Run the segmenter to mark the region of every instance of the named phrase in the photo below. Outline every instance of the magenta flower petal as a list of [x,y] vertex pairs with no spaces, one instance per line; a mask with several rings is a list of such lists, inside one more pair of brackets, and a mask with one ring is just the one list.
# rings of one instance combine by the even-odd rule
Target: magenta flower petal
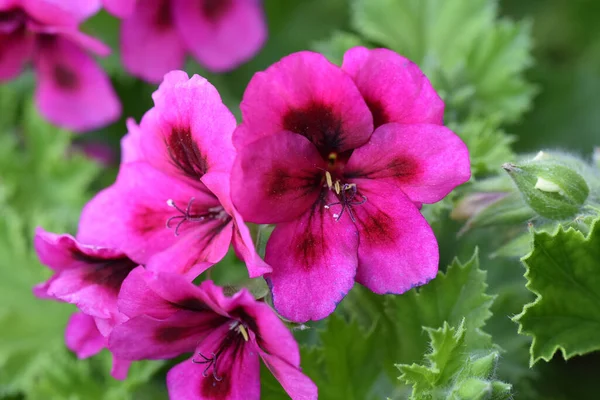
[[[192,352],[196,348],[199,339],[209,334],[214,328],[222,325],[228,319],[207,311],[203,312],[180,310],[164,319],[158,319],[143,315],[133,318],[114,328],[109,338],[109,347],[115,356],[121,359],[128,360],[153,359],[169,359],[184,353]],[[131,342],[135,339],[135,345]]]
[[123,283],[119,294],[118,303],[118,311],[130,318],[145,314],[151,317],[159,319],[164,319],[178,311],[178,307],[174,304],[170,302],[165,302],[163,298],[154,292],[147,284],[147,280],[156,275],[140,266],[132,271]]
[[45,37],[39,40],[35,57],[35,66],[38,77],[38,85],[35,96],[37,104],[43,115],[55,124],[77,131],[85,131],[100,127],[116,120],[120,116],[121,106],[108,78],[104,72],[89,55],[76,45],[61,37]]
[[[358,235],[348,219],[337,221],[319,202],[294,221],[277,225],[267,244],[265,261],[273,267],[273,273],[265,276],[271,286],[274,306],[282,316],[296,322],[321,319],[333,312],[339,302],[353,286],[357,265]],[[331,194],[327,198],[329,204],[338,201]]]
[[133,118],[129,118],[126,120],[126,124],[128,132],[121,140],[121,162],[125,163],[143,160],[143,154],[141,148],[140,142],[142,134],[140,127],[138,126]]
[[185,58],[185,49],[174,24],[171,0],[144,0],[136,3],[135,9],[131,15],[122,21],[121,28],[121,43],[123,63],[127,71],[134,75],[154,83],[159,83],[167,72],[181,68]]
[[234,144],[239,150],[246,144],[259,138],[285,130],[303,135],[316,145],[320,153],[326,157],[330,152],[341,152],[355,148],[365,143],[373,131],[372,117],[366,104],[351,78],[320,54],[304,51],[287,56],[264,71],[254,75],[245,91],[241,107],[243,118],[242,129],[234,133]]
[[345,174],[350,177],[358,177],[384,181],[399,188],[414,202],[433,203],[441,200],[457,186],[469,180],[471,175],[468,149],[459,137],[447,128],[439,125],[425,124],[404,125],[398,124],[386,124],[375,131],[366,145],[354,151],[346,167]]
[[417,123],[443,124],[444,103],[435,91],[427,78],[415,63],[387,49],[376,49],[370,50],[363,47],[355,47],[345,52],[342,69],[351,76],[362,94],[373,115],[375,128],[390,122],[396,122],[408,124]]
[[245,224],[240,214],[236,209],[231,201],[230,184],[230,173],[210,172],[201,177],[203,183],[216,195],[227,214],[232,218],[233,226],[233,234],[231,241],[237,256],[244,261],[247,267],[250,278],[255,278],[272,271],[272,268],[261,259],[257,252],[248,228]]
[[321,190],[321,180],[326,164],[314,145],[307,139],[300,135],[284,131],[249,143],[240,151],[232,172],[232,186],[237,189],[232,192],[233,202],[247,221],[257,223],[275,223],[293,220],[301,215],[315,203]]
[[28,62],[32,54],[32,47],[33,41],[31,36],[26,34],[22,29],[22,24],[24,24],[25,16],[22,12],[17,11],[9,12],[1,12],[3,20],[0,24],[0,81],[16,78],[21,72],[27,61]]
[[166,75],[158,90],[153,95],[155,106],[144,115],[140,125],[144,135],[141,145],[146,159],[155,167],[174,176],[191,178],[196,181],[209,171],[216,172],[230,172],[235,156],[235,150],[230,139],[236,125],[235,117],[222,102],[219,93],[207,80],[195,74],[190,79],[184,71],[172,71]]
[[110,318],[117,313],[117,296],[123,281],[132,269],[138,266],[121,252],[110,248],[83,245],[69,235],[61,235],[49,233],[38,227],[34,241],[35,247],[41,262],[57,272],[49,281],[35,288],[35,292],[43,297],[52,297],[77,305],[84,313],[101,318]]
[[[184,353],[195,351],[192,359],[176,366],[168,373],[167,384],[171,397],[228,399],[233,398],[247,399],[259,398],[259,355],[265,359],[293,398],[316,399],[316,387],[308,378],[299,376],[299,350],[291,334],[267,304],[255,300],[246,289],[230,297],[225,296],[222,289],[207,280],[196,286],[179,275],[168,273],[154,273],[138,269],[133,272],[125,283],[119,301],[120,308],[143,313],[117,326],[110,335],[109,346],[115,355],[123,359],[168,358]],[[299,397],[298,393],[305,393],[309,397]],[[138,296],[145,296],[148,300],[139,300]]]
[[255,55],[263,45],[267,36],[267,29],[261,1],[253,0],[210,0],[194,1],[181,0],[173,2],[173,12],[181,37],[188,49],[199,62],[209,70],[217,72],[232,70]]
[[352,207],[360,240],[358,251],[358,267],[356,281],[378,294],[392,293],[400,294],[416,286],[425,284],[436,276],[438,269],[439,253],[436,239],[428,223],[411,201],[391,186],[382,182],[359,179],[354,181],[360,189],[360,193],[368,199],[363,205]]
[[[188,361],[180,364],[170,370],[167,376],[167,385],[169,389],[169,396],[174,399],[184,398],[195,399],[215,399],[247,400],[260,399],[260,368],[258,350],[252,343],[246,344],[242,341],[236,341],[233,345],[227,346],[218,358],[218,363],[214,369],[210,378],[205,377],[206,366],[199,363],[206,362],[205,358],[210,358],[216,348],[222,348],[225,342],[230,340],[231,330],[229,326],[225,324],[211,332],[201,343],[196,350],[197,356],[193,358],[193,362]],[[204,358],[199,354],[210,355]]]
[[37,21],[44,24],[59,25],[67,25],[74,26],[98,12],[101,8],[101,4],[100,0],[62,0],[58,1],[54,0],[21,0],[20,5],[27,13]]
[[70,318],[65,333],[65,338],[66,346],[72,351],[81,359],[87,358],[100,352],[105,347],[106,341],[97,328],[94,318],[84,313],[76,312]]
[[105,9],[111,14],[120,18],[124,18],[130,16],[133,12],[135,8],[136,2],[138,0],[102,0]]

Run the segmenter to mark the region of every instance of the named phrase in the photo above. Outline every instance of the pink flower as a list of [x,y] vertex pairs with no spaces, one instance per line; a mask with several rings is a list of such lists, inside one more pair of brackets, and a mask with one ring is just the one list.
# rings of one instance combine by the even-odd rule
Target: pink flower
[[133,271],[124,284],[119,300],[119,307],[130,319],[113,330],[109,339],[109,347],[115,356],[128,360],[153,359],[168,359],[184,353],[194,352],[194,356],[171,369],[166,377],[170,399],[260,399],[260,378],[259,357],[266,364],[292,399],[317,399],[317,389],[313,382],[299,371],[300,358],[298,347],[292,335],[267,304],[257,301],[245,289],[231,297],[225,297],[222,289],[205,280],[199,287],[189,283],[179,275],[163,273],[156,274],[139,268]]
[[137,0],[102,0],[103,5],[106,10],[112,14],[118,17],[123,18],[130,16],[134,11]]
[[[61,235],[50,233],[38,228],[33,242],[39,258],[42,263],[56,272],[47,282],[34,286],[34,294],[40,298],[53,299],[77,305],[82,312],[73,315],[66,329],[65,336],[67,347],[75,352],[79,358],[86,358],[95,354],[106,347],[108,335],[116,324],[124,321],[125,316],[119,313],[117,307],[117,297],[124,279],[137,265],[129,259],[121,252],[115,249],[85,245],[69,235]],[[114,359],[113,376],[124,380],[130,363]]]
[[84,241],[121,249],[132,259],[152,270],[167,270],[184,274],[193,279],[225,256],[232,242],[239,256],[246,261],[251,278],[271,270],[256,254],[249,232],[230,200],[230,172],[235,156],[231,136],[236,125],[235,118],[222,102],[216,89],[204,79],[196,75],[190,79],[185,72],[175,71],[166,75],[164,81],[153,95],[155,106],[145,114],[139,127],[132,121],[127,122],[130,132],[123,144],[125,161],[115,184],[97,195],[84,209],[80,222],[79,237]]
[[182,67],[186,53],[190,52],[199,63],[211,71],[220,72],[231,70],[253,57],[263,45],[267,35],[261,0],[145,0],[137,2],[132,14],[123,20],[121,36],[122,55],[125,68],[132,74],[151,82],[159,82],[165,73]]
[[454,133],[441,125],[444,105],[425,76],[414,63],[386,49],[370,50],[358,47],[347,51],[341,69],[318,54],[309,52],[294,53],[254,76],[248,86],[241,105],[243,121],[234,134],[234,142],[239,152],[232,174],[232,200],[246,221],[277,224],[267,245],[265,260],[274,271],[265,276],[270,283],[275,307],[285,317],[298,322],[321,319],[330,314],[356,281],[377,293],[402,293],[435,277],[438,267],[438,248],[433,232],[417,208],[420,204],[437,202],[471,177],[467,147]]
[[[72,315],[65,331],[65,338],[66,346],[77,355],[78,359],[84,359],[95,355],[105,348],[107,348],[107,337],[103,336],[97,326],[97,319],[83,313],[77,312]],[[115,379],[125,379],[131,362],[117,359],[113,357],[113,366],[111,374]]]
[[37,76],[36,103],[42,115],[55,124],[79,132],[98,128],[114,121],[120,116],[121,108],[118,98],[112,87],[109,79],[88,53],[90,51],[100,55],[107,55],[111,50],[95,39],[78,31],[77,24],[98,10],[97,2],[90,0],[66,0],[61,2],[45,0],[0,0],[0,81],[10,80],[18,76],[27,62],[33,59],[33,65]]

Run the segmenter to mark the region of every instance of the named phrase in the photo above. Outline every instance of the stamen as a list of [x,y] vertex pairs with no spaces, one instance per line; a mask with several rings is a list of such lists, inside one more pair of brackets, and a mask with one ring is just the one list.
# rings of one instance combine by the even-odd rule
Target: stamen
[[191,207],[196,198],[192,197],[189,201],[185,209],[185,210],[175,204],[172,198],[167,200],[167,205],[178,211],[182,215],[176,215],[167,219],[166,224],[166,228],[171,229],[172,221],[179,220],[175,228],[175,236],[179,236],[179,230],[184,222],[201,222],[207,219],[219,219],[224,220],[229,217],[222,206],[213,207],[208,209],[206,213],[200,214],[192,214]]
[[[357,194],[357,189],[356,184],[352,183],[353,184],[343,184],[338,195],[341,197],[339,202],[330,203],[324,206],[325,209],[329,209],[335,205],[341,205],[342,207],[340,213],[334,213],[333,216],[338,222],[346,209],[347,209],[352,222],[356,222],[352,208],[353,206],[362,205],[367,201],[367,197],[363,195],[359,195],[362,199],[359,201],[354,201]],[[339,184],[339,181],[336,181],[336,184]]]
[[246,342],[249,340],[249,336],[244,325],[240,324],[237,329],[239,330],[237,331],[241,333],[243,337]]
[[326,170],[325,174],[327,186],[330,190],[332,188],[333,184],[333,182],[331,174],[327,171]]

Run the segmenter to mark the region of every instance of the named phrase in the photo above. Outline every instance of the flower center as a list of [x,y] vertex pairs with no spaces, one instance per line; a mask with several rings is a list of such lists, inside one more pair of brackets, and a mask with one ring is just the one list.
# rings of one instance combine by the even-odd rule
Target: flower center
[[200,353],[197,354],[202,358],[200,360],[192,359],[192,363],[206,365],[203,373],[204,378],[208,376],[208,372],[212,369],[212,377],[218,382],[222,381],[223,377],[218,375],[218,364],[219,358],[230,346],[238,346],[248,341],[249,337],[247,329],[243,324],[237,321],[233,321],[230,325],[229,331],[225,336],[219,345],[216,352],[211,352],[210,358]]
[[192,211],[192,206],[195,199],[193,196],[189,201],[185,209],[183,209],[176,205],[172,199],[167,200],[167,205],[178,211],[179,215],[172,216],[166,220],[166,228],[171,229],[174,221],[178,220],[174,230],[175,236],[179,236],[179,230],[182,225],[187,222],[197,223],[198,222],[202,222],[210,220],[226,220],[229,216],[222,206],[218,206],[210,208],[200,213],[196,213]]
[[329,209],[334,206],[341,206],[339,213],[334,213],[333,216],[338,222],[346,210],[347,212],[353,222],[355,222],[353,207],[358,205],[362,205],[367,201],[367,197],[361,194],[358,194],[358,190],[356,184],[352,183],[343,183],[338,179],[334,179],[329,171],[325,171],[325,185],[330,191],[334,192],[339,201],[324,205],[324,209]]

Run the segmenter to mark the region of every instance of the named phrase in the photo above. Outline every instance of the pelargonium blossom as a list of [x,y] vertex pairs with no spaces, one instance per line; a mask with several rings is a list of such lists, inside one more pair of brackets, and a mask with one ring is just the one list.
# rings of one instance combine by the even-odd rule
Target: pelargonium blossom
[[155,106],[145,114],[139,127],[129,120],[130,133],[123,144],[126,163],[122,164],[115,184],[101,192],[84,208],[80,222],[78,237],[87,242],[122,249],[130,258],[152,270],[167,270],[184,274],[192,279],[223,258],[232,242],[238,255],[245,260],[251,277],[259,276],[271,270],[257,255],[249,232],[230,199],[230,172],[236,153],[230,138],[236,126],[235,118],[222,102],[215,88],[197,74],[191,78],[183,71],[173,71],[166,75],[164,81],[153,95]]
[[115,10],[110,1],[105,0],[105,6],[127,17],[122,21],[121,34],[122,57],[125,68],[132,74],[151,82],[159,83],[164,74],[171,70],[181,69],[188,51],[203,66],[212,72],[222,72],[231,70],[253,57],[262,46],[267,36],[265,19],[261,0],[151,0],[137,1],[132,12],[126,9],[132,5],[130,0]]
[[470,177],[468,150],[459,137],[442,125],[444,104],[416,64],[389,50],[357,47],[346,52],[341,69],[317,53],[301,52],[290,55],[253,77],[246,90],[241,106],[243,121],[234,134],[238,155],[232,174],[232,196],[234,204],[247,222],[277,224],[267,244],[265,260],[274,271],[266,276],[271,288],[275,307],[285,317],[298,322],[321,319],[330,314],[356,281],[377,293],[402,293],[435,277],[438,267],[438,248],[434,234],[419,210],[420,204],[437,202]]
[[[66,233],[62,235],[47,232],[38,227],[34,240],[34,245],[39,258],[42,263],[56,272],[47,282],[34,286],[34,294],[41,298],[58,300],[76,305],[83,312],[74,314],[70,320],[65,333],[66,345],[82,359],[95,354],[106,347],[108,335],[115,325],[125,320],[124,316],[117,311],[117,297],[123,282],[127,276],[137,265],[117,249],[85,245]],[[113,376],[120,379],[124,379],[130,363],[114,359]]]
[[94,0],[69,0],[60,2],[45,0],[1,0],[0,5],[0,82],[17,78],[26,64],[32,59],[37,81],[35,100],[41,114],[54,124],[79,132],[94,129],[112,122],[120,116],[121,105],[108,77],[89,54],[107,55],[111,50],[97,40],[78,31],[77,25],[98,10],[99,6]]
[[124,283],[119,299],[119,309],[131,318],[113,330],[109,339],[109,349],[119,358],[129,360],[154,359],[168,359],[186,353],[195,353],[191,358],[173,367],[167,374],[167,383],[170,399],[238,399],[251,400],[260,398],[260,377],[259,358],[263,361],[279,381],[292,399],[317,399],[317,389],[313,382],[301,372],[299,349],[291,333],[266,303],[255,300],[245,288],[231,297],[225,297],[222,288],[216,286],[210,281],[204,281],[198,287],[188,282],[180,275],[165,273],[153,273],[140,267],[132,272]]

